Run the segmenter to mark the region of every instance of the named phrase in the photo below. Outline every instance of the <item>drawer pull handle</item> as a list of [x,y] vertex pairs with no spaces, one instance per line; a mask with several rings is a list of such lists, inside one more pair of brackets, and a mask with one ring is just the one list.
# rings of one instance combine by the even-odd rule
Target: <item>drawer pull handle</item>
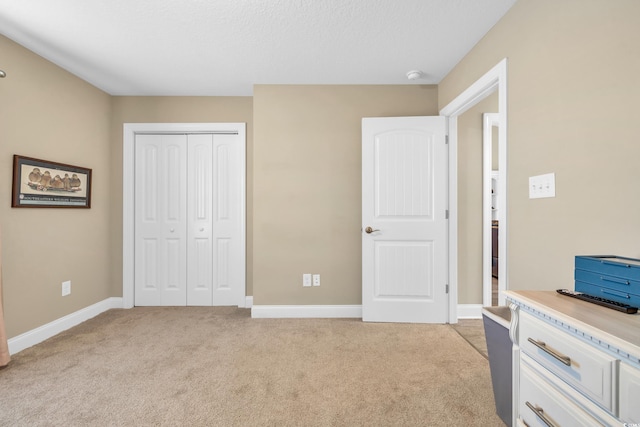
[[567,366],[571,366],[571,361],[570,357],[564,355],[556,352],[546,347],[545,343],[541,341],[537,341],[531,338],[528,338],[528,341],[535,345],[537,347],[553,357]]
[[549,427],[556,427],[556,425],[550,420],[546,417],[542,408],[537,407],[533,405],[528,401],[526,401],[526,406],[529,407],[542,422]]
[[606,265],[610,265],[618,267],[624,267],[629,268],[632,266],[629,264],[622,264],[619,262],[611,262],[602,260],[601,263]]
[[623,298],[630,299],[631,297],[628,293],[620,292],[614,290],[604,289],[601,288],[601,293],[611,295]]
[[619,284],[625,285],[629,286],[631,284],[630,281],[623,279],[621,279],[610,277],[601,276],[600,278],[602,281],[606,281]]

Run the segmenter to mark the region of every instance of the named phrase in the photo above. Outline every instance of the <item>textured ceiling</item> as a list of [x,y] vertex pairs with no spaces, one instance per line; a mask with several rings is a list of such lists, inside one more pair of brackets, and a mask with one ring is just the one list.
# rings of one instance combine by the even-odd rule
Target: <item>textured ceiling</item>
[[[0,33],[55,63],[112,95],[185,95],[250,96],[255,84],[433,84],[439,82],[507,11],[517,0],[19,0],[0,0]],[[417,68],[424,72],[422,79],[407,81],[406,72]],[[11,64],[3,63],[0,54],[0,68],[11,74]]]

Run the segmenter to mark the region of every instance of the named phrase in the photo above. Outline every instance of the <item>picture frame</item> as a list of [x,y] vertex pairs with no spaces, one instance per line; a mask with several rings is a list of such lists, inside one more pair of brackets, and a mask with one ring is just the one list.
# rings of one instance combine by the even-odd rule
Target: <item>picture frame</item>
[[14,155],[13,160],[12,207],[21,208],[91,208],[91,201],[92,169],[18,155]]

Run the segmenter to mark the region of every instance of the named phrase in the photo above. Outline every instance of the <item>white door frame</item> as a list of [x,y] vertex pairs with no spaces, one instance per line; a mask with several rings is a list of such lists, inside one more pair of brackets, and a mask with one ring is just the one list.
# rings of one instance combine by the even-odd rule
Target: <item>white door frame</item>
[[246,123],[124,123],[123,128],[123,287],[122,292],[124,308],[132,308],[134,304],[134,231],[135,147],[135,134],[140,133],[215,133],[237,134],[241,140],[240,155],[242,160],[240,170],[238,171],[241,184],[241,234],[242,256],[241,263],[244,267],[241,283],[242,291],[238,298],[238,307],[244,307],[246,298],[246,162]]
[[[499,277],[503,278],[500,282],[504,291],[508,289],[507,266],[507,207],[506,202],[507,178],[507,59],[505,58],[492,68],[441,110],[439,114],[448,117],[449,145],[449,271],[450,297],[449,323],[457,323],[458,319],[457,307],[458,303],[458,207],[457,128],[457,120],[459,116],[498,89],[498,112],[500,125],[498,133],[500,173],[499,171],[498,203],[502,207],[497,214],[500,222],[499,245]],[[504,305],[506,300],[502,291],[499,297],[499,304]]]

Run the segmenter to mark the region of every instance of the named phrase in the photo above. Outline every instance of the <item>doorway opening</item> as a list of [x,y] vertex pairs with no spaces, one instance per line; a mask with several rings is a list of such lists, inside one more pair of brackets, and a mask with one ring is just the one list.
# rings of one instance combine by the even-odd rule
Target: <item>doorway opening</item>
[[[448,117],[449,145],[449,213],[450,217],[449,232],[449,270],[450,298],[449,323],[457,323],[458,317],[458,172],[457,144],[458,140],[458,117],[466,111],[493,93],[498,91],[498,118],[500,125],[498,129],[498,159],[500,167],[497,176],[497,202],[500,208],[496,214],[500,225],[500,231],[498,238],[499,263],[498,268],[498,305],[505,305],[504,290],[508,289],[507,268],[508,264],[507,253],[507,206],[506,201],[507,177],[507,60],[506,57],[440,111],[440,115]],[[481,317],[482,304],[478,304],[476,308],[477,313],[465,313],[465,317]]]
[[483,135],[482,142],[483,160],[482,164],[483,196],[483,207],[482,230],[483,241],[482,258],[482,274],[483,306],[497,306],[499,302],[499,266],[500,262],[499,251],[499,236],[500,224],[499,215],[500,209],[499,190],[500,172],[498,135],[500,124],[499,113],[483,113]]

